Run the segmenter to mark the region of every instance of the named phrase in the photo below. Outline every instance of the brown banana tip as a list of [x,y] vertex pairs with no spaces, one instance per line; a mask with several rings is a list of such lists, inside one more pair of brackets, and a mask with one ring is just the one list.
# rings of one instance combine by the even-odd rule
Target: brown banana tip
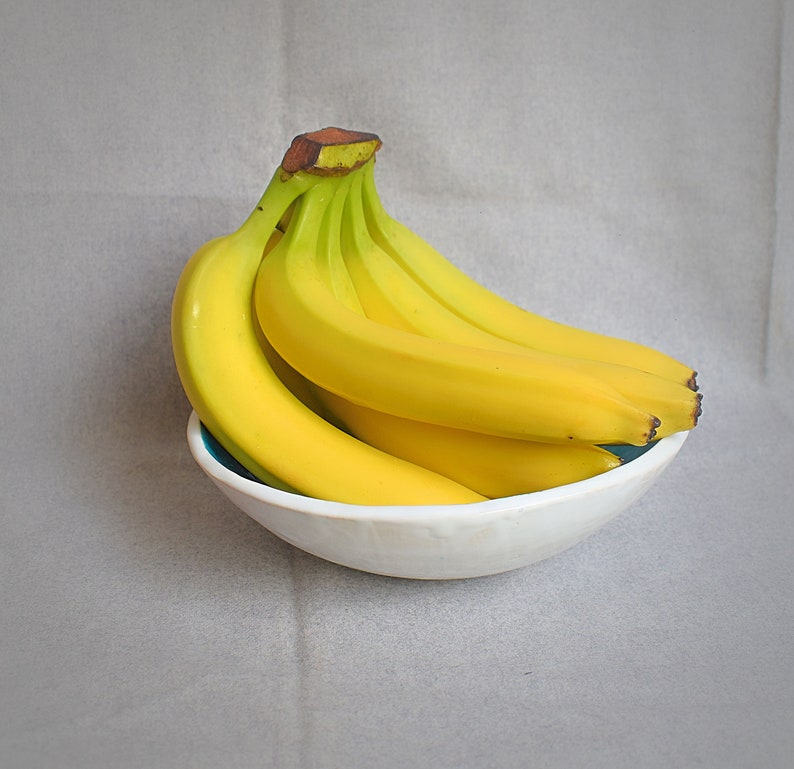
[[698,400],[693,415],[693,425],[696,426],[703,412],[702,407],[702,395]]
[[697,381],[697,377],[698,371],[693,371],[690,377],[687,382],[687,386],[694,391],[698,391],[699,387]]

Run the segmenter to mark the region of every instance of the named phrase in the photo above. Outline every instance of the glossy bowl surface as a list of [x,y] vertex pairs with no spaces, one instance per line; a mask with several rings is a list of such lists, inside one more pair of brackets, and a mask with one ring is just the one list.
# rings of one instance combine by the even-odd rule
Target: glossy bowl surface
[[210,435],[194,411],[188,420],[187,435],[191,454],[205,473],[235,505],[275,535],[309,553],[347,567],[388,576],[418,579],[457,579],[489,575],[524,567],[562,552],[592,534],[635,502],[656,480],[680,450],[689,433],[681,432],[660,440],[646,450],[627,450],[625,464],[593,478],[538,492],[464,505],[432,506],[363,506],[328,501],[278,490],[253,479]]

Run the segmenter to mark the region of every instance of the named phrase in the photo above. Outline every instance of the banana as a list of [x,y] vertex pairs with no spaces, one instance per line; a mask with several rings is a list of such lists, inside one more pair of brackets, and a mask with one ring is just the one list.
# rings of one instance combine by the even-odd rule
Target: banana
[[449,478],[489,498],[497,498],[532,492],[563,485],[598,475],[623,463],[620,457],[600,447],[584,445],[563,445],[500,437],[405,419],[354,404],[315,385],[290,366],[275,350],[260,329],[256,329],[260,343],[273,369],[286,387],[309,408],[330,423],[378,449]]
[[480,501],[485,497],[449,479],[371,447],[325,421],[307,407],[281,383],[260,346],[252,317],[252,288],[267,242],[271,251],[266,261],[279,249],[278,236],[273,237],[274,228],[288,207],[314,187],[318,178],[303,172],[287,174],[279,167],[256,208],[237,231],[209,242],[199,249],[185,266],[175,291],[172,308],[172,344],[177,370],[186,394],[201,421],[232,456],[257,477],[273,486],[320,498],[357,504],[378,505],[456,504]]
[[621,459],[605,449],[589,445],[565,445],[502,437],[410,420],[359,406],[330,392],[314,388],[319,403],[356,437],[382,450],[448,477],[490,498],[498,498],[542,490],[590,478],[623,464]]
[[315,385],[290,366],[275,350],[260,330],[260,343],[273,369],[285,385],[308,407],[323,418],[372,446],[456,481],[489,498],[498,498],[538,491],[579,481],[602,473],[624,463],[620,457],[600,447],[585,445],[563,445],[500,437],[405,419],[354,404]]
[[[493,436],[408,420],[356,405],[317,387],[287,364],[257,326],[260,343],[272,366],[284,384],[311,409],[327,420],[373,446],[450,478],[490,498],[511,496],[575,482],[601,473],[620,465],[622,460],[610,452],[594,446],[564,446]],[[351,202],[350,189],[360,192],[361,177],[357,176],[350,183],[338,186],[323,218],[320,232],[318,254],[320,267],[329,270],[323,277],[340,300],[362,315],[363,311],[339,250],[349,252],[341,231],[342,209]],[[266,251],[265,257],[283,234],[277,230]]]
[[[443,341],[403,331],[366,318],[337,299],[326,280],[318,258],[317,234],[334,192],[335,180],[325,177],[298,199],[287,232],[259,267],[254,286],[254,300],[258,319],[270,343],[291,366],[317,385],[362,406],[415,420],[509,437],[563,443],[625,443],[642,446],[653,439],[660,421],[597,379],[549,356],[527,349],[520,355]],[[371,159],[349,175],[364,174],[375,162]]]
[[[473,324],[443,305],[421,285],[394,259],[375,242],[368,228],[362,200],[363,175],[358,174],[346,198],[341,236],[345,262],[349,275],[366,315],[376,321],[411,332],[455,343],[519,354],[527,353],[527,346],[494,335]],[[700,414],[702,396],[685,385],[633,367],[590,359],[568,357],[566,364],[602,380],[641,408],[656,415],[661,421],[655,437],[660,438],[676,432],[695,428]]]
[[523,309],[494,293],[464,273],[420,237],[388,214],[380,199],[375,184],[373,163],[364,167],[363,200],[368,224],[374,240],[428,291],[453,312],[491,334],[524,345],[530,345],[540,350],[572,357],[597,360],[634,367],[680,383],[693,390],[697,390],[696,371],[668,355],[642,344],[572,327]]

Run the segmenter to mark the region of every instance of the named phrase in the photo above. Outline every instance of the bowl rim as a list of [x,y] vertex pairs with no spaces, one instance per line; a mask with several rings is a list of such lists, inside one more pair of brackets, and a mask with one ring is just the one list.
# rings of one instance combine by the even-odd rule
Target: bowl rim
[[446,517],[480,517],[516,509],[527,510],[543,507],[593,492],[600,491],[632,481],[663,467],[674,458],[689,435],[689,431],[678,432],[658,440],[654,446],[630,461],[594,477],[540,491],[464,504],[436,505],[362,505],[322,499],[281,490],[239,475],[214,457],[208,448],[202,435],[202,423],[194,409],[188,418],[187,437],[189,448],[194,459],[210,478],[242,495],[263,503],[304,513],[332,518],[409,521],[422,519],[431,514],[434,520]]

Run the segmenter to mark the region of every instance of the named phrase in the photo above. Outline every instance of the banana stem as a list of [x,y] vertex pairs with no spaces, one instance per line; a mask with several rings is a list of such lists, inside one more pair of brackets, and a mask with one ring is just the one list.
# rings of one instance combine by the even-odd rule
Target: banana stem
[[366,163],[382,147],[382,142],[376,134],[331,127],[327,127],[317,131],[301,134],[294,138],[282,161],[282,169],[287,173],[295,173],[301,171],[320,176],[335,176],[344,175]]
[[293,140],[256,206],[239,230],[254,238],[267,240],[295,200],[318,182],[318,177],[337,177],[349,174],[367,163],[383,144],[376,134],[329,127],[316,131],[298,135]]
[[256,206],[239,228],[238,232],[244,231],[253,238],[261,239],[263,244],[267,242],[286,210],[292,205],[294,201],[314,185],[316,180],[302,173],[291,175],[284,174],[282,168],[277,168]]

